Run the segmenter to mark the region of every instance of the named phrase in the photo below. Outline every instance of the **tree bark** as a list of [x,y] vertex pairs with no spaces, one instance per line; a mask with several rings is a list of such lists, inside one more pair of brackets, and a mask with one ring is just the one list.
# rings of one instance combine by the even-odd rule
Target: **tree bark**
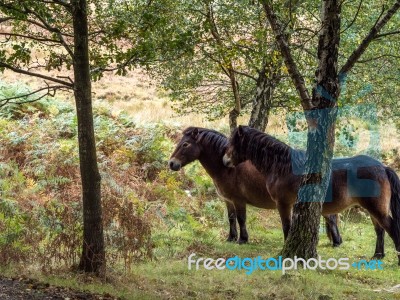
[[267,66],[268,65],[264,64],[257,78],[256,91],[254,98],[252,109],[249,121],[249,126],[264,132],[268,124],[269,119],[269,115],[272,105],[272,101],[277,79],[274,72],[277,70],[271,70],[270,75],[267,74]]
[[237,119],[240,113],[241,109],[241,99],[240,99],[238,83],[236,79],[236,75],[233,69],[232,63],[230,61],[230,66],[228,69],[228,74],[230,79],[232,92],[233,93],[234,101],[234,109],[232,109],[229,115],[229,122],[230,130],[231,134],[236,128],[237,126]]
[[80,167],[82,186],[83,216],[83,241],[82,254],[79,266],[79,269],[86,272],[94,272],[103,275],[105,271],[105,256],[104,241],[102,219],[101,194],[101,180],[97,164],[96,146],[95,141],[93,119],[91,91],[91,82],[89,66],[88,28],[87,15],[87,5],[86,0],[72,0],[72,7],[74,35],[74,71],[75,83],[74,92],[77,114]]
[[314,109],[304,111],[308,126],[306,160],[304,174],[293,210],[292,225],[282,251],[282,256],[287,257],[299,256],[306,259],[317,256],[317,246],[319,238],[319,227],[322,205],[327,192],[331,174],[331,165],[335,136],[335,124],[337,113],[337,101],[340,91],[338,72],[338,53],[340,38],[340,14],[341,6],[339,0],[324,0],[322,8],[322,28],[319,35],[318,54],[319,65],[316,74],[315,83],[312,94],[312,105]]
[[229,114],[229,122],[230,132],[232,133],[237,127],[237,119],[239,115],[239,113],[235,108],[231,110]]

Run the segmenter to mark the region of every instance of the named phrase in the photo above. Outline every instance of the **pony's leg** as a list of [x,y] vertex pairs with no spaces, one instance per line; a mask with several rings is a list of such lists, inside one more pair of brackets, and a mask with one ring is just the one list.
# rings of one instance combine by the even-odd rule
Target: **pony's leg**
[[229,242],[236,242],[237,240],[238,234],[237,236],[236,220],[237,216],[235,207],[233,203],[229,201],[226,201],[226,203],[228,215],[229,224],[230,228],[229,233],[227,240]]
[[326,222],[326,229],[329,240],[332,242],[333,247],[337,247],[342,244],[342,239],[340,234],[339,231],[337,223],[338,223],[338,216],[337,214],[335,215],[329,215],[324,217]]
[[282,227],[284,235],[284,239],[285,241],[287,237],[291,226],[292,208],[291,206],[281,201],[277,201],[278,205],[277,206],[279,214],[281,219]]
[[381,214],[378,212],[374,211],[369,211],[373,217],[379,224],[389,235],[393,241],[397,252],[398,258],[398,263],[400,266],[400,238],[398,234],[396,233],[395,222],[392,218],[391,216],[385,214]]
[[239,224],[240,234],[238,242],[239,244],[243,244],[248,242],[248,233],[246,227],[246,207],[245,205],[243,206],[239,206],[235,209],[237,209],[237,219]]
[[400,237],[398,233],[397,233],[395,221],[391,218],[393,217],[386,216],[384,220],[382,222],[381,226],[387,231],[389,235],[392,239],[394,243],[398,258],[398,264],[400,267]]
[[372,220],[376,234],[377,239],[376,240],[376,247],[375,252],[372,258],[373,259],[380,259],[384,258],[385,255],[384,250],[384,241],[385,231],[373,217]]

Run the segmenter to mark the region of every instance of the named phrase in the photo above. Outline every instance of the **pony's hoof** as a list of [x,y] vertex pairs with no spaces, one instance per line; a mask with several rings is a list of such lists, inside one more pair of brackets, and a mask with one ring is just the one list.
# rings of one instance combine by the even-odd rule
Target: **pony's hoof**
[[237,240],[237,236],[228,236],[227,240],[225,241],[230,242],[236,242]]
[[248,243],[248,239],[239,239],[238,242],[238,244],[247,244]]
[[333,242],[332,246],[333,244],[333,247],[339,247],[342,243],[343,242],[341,238],[339,241]]
[[384,258],[385,256],[385,254],[383,254],[377,253],[379,254],[374,254],[372,258],[370,259],[373,260],[380,260]]

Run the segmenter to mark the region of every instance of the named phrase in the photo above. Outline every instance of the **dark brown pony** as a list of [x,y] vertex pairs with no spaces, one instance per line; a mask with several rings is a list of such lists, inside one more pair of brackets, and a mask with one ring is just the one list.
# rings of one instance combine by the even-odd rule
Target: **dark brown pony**
[[[376,248],[374,258],[384,258],[384,231],[388,232],[394,242],[397,252],[400,266],[400,180],[395,172],[378,161],[368,156],[360,155],[351,158],[333,159],[331,181],[322,211],[322,215],[336,214],[353,205],[360,205],[369,212],[377,234]],[[223,159],[225,166],[236,166],[247,160],[251,161],[259,171],[265,174],[272,174],[276,176],[267,176],[267,189],[273,200],[277,203],[291,208],[295,202],[299,188],[305,159],[305,153],[299,150],[295,150],[282,142],[264,133],[246,126],[240,126],[232,134],[229,145]],[[290,228],[291,214],[290,208],[285,216],[280,217],[287,221]]]
[[[175,171],[198,159],[202,165],[213,180],[218,193],[226,202],[230,227],[228,241],[237,241],[236,218],[238,222],[240,230],[239,243],[246,243],[248,240],[248,234],[246,228],[246,204],[266,209],[274,209],[278,208],[282,216],[287,213],[288,207],[276,203],[271,197],[266,188],[266,176],[262,175],[249,161],[244,162],[240,164],[235,168],[229,168],[224,165],[222,159],[228,144],[228,138],[222,134],[216,131],[202,128],[190,127],[183,131],[183,136],[171,156],[169,163],[169,167]],[[332,241],[334,246],[340,245],[342,241],[336,224],[336,215],[326,219],[327,232]]]

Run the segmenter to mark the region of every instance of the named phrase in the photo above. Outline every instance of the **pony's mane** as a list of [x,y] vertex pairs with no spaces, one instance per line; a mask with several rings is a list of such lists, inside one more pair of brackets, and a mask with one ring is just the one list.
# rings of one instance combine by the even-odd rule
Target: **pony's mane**
[[235,130],[232,135],[232,143],[239,155],[248,159],[262,172],[265,174],[277,174],[284,175],[292,173],[300,173],[304,165],[305,157],[304,151],[297,150],[292,148],[286,144],[269,135],[255,129],[245,126],[241,126],[242,136],[239,136],[238,129]]
[[198,134],[196,140],[196,142],[202,145],[210,147],[220,156],[222,157],[224,155],[226,148],[228,144],[228,138],[223,134],[215,130],[198,127],[189,127],[183,131],[184,136],[185,135],[191,135],[193,131],[193,130],[197,129],[198,130]]

